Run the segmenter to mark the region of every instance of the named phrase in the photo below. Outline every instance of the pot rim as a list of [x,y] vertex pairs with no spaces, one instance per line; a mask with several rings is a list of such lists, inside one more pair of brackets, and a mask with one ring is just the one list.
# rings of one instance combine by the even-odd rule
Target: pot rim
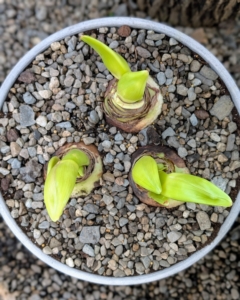
[[[167,25],[153,21],[130,17],[111,17],[107,18],[96,19],[82,22],[63,29],[51,35],[32,48],[31,50],[24,55],[7,76],[0,89],[0,108],[2,107],[9,90],[13,85],[21,72],[31,63],[38,54],[42,52],[54,42],[79,33],[101,27],[119,27],[126,24],[132,28],[140,29],[153,30],[156,32],[165,33],[166,35],[175,39],[202,57],[220,77],[228,89],[232,99],[239,113],[240,111],[240,93],[236,84],[229,73],[217,58],[202,45],[187,35]],[[68,266],[43,253],[43,251],[34,244],[21,229],[12,217],[1,194],[0,195],[0,213],[11,230],[24,246],[32,253],[51,267],[61,272],[85,281],[98,284],[111,285],[137,285],[163,279],[182,271],[198,261],[213,249],[219,243],[229,230],[237,217],[240,210],[240,192],[239,192],[227,218],[226,218],[214,240],[208,245],[197,251],[188,258],[169,267],[149,274],[125,277],[118,278],[103,276],[85,272]]]

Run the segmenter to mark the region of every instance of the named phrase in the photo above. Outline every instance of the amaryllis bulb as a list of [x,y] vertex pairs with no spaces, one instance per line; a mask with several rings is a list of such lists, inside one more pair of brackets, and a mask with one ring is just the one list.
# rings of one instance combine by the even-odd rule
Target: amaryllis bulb
[[103,109],[105,113],[106,120],[109,124],[117,127],[127,132],[138,132],[152,123],[153,123],[161,112],[163,100],[159,87],[155,81],[150,77],[147,70],[132,72],[126,60],[119,54],[111,49],[103,43],[92,37],[84,35],[80,38],[93,48],[101,57],[106,67],[113,75],[116,78],[110,82],[107,88],[103,105]]
[[45,169],[45,174],[46,178],[44,188],[44,201],[49,215],[52,221],[57,221],[61,216],[68,201],[71,196],[80,196],[89,194],[97,184],[102,174],[102,164],[100,156],[95,146],[91,145],[87,146],[82,143],[70,143],[59,148],[54,157],[52,157]]
[[184,162],[174,151],[169,148],[161,146],[147,146],[145,147],[139,148],[133,156],[132,164],[132,168],[129,176],[129,180],[135,194],[143,202],[155,206],[162,206],[170,208],[180,205],[185,202],[191,202],[208,205],[228,207],[232,205],[232,200],[226,193],[209,181],[200,177],[188,174],[188,171],[185,166]]

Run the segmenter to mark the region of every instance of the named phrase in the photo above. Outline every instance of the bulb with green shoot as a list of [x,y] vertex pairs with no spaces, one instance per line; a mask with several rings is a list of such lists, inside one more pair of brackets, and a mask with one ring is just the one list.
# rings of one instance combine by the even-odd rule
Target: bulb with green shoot
[[102,162],[99,154],[95,146],[91,145],[86,146],[84,143],[73,143],[60,147],[58,150],[50,160],[47,166],[45,166],[45,171],[44,200],[47,211],[51,220],[55,222],[60,218],[70,197],[74,197],[85,196],[91,193],[92,190],[97,186],[102,173]]
[[110,82],[107,88],[103,105],[103,109],[105,113],[106,120],[110,125],[115,126],[127,132],[138,132],[152,123],[153,123],[161,112],[163,100],[160,91],[160,89],[156,82],[152,79],[147,70],[132,72],[126,60],[119,54],[100,41],[90,36],[84,35],[80,39],[90,46],[98,53],[106,67],[115,78],[115,79]]
[[226,193],[209,181],[200,177],[189,174],[184,162],[174,151],[167,147],[163,146],[146,146],[138,149],[134,154],[132,160],[132,168],[129,175],[129,181],[136,196],[143,202],[148,205],[170,208],[176,207],[186,202],[191,202],[213,206],[217,206],[230,207],[232,204],[232,200]]

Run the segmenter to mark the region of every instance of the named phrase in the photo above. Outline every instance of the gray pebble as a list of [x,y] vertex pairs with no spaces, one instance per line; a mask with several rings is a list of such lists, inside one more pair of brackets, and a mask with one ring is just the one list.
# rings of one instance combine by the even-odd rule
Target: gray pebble
[[203,211],[199,211],[198,213],[197,211],[196,218],[200,228],[200,230],[204,230],[212,228],[211,227],[211,222],[209,217],[207,213]]
[[99,208],[98,206],[91,203],[88,203],[83,206],[83,210],[84,210],[90,213],[97,214],[99,213]]
[[87,244],[86,243],[82,249],[83,252],[92,257],[96,256],[95,255],[94,249],[89,245]]
[[137,45],[136,50],[139,56],[143,57],[144,58],[149,58],[151,55],[151,53],[146,49],[140,46],[138,46]]
[[182,235],[182,233],[177,231],[172,231],[168,233],[167,236],[168,240],[172,243],[174,243],[178,240],[179,240]]
[[186,88],[183,84],[179,84],[178,86],[177,84],[177,92],[178,94],[183,96],[187,96],[188,92],[188,88]]
[[183,158],[187,156],[188,154],[187,150],[183,147],[181,145],[178,149],[178,155]]
[[198,120],[195,114],[192,114],[190,118],[190,123],[191,121],[192,126],[197,126],[198,122]]
[[174,130],[173,131],[172,127],[168,127],[165,131],[162,132],[162,138],[165,139],[170,136],[174,136],[176,134]]
[[80,234],[79,238],[80,242],[85,244],[90,243],[94,244],[98,243],[98,242],[100,238],[100,227],[98,226],[84,226]]
[[96,111],[94,110],[93,109],[90,113],[89,120],[91,123],[96,124],[99,122],[99,117]]
[[224,178],[223,178],[220,176],[216,176],[210,181],[222,190],[225,191],[227,186],[227,184],[229,180],[230,179]]
[[165,73],[161,72],[160,71],[157,75],[157,79],[160,86],[161,85],[165,84],[166,80],[166,78]]
[[30,104],[34,104],[36,101],[36,99],[32,96],[30,92],[27,92],[23,94],[23,99],[25,103]]
[[19,110],[20,114],[20,125],[24,127],[33,125],[34,124],[35,124],[34,116],[35,116],[33,109],[30,106],[26,105],[21,105]]
[[223,120],[225,117],[229,115],[232,110],[234,106],[234,105],[231,100],[231,98],[227,95],[223,95],[225,96],[221,96],[219,100],[215,103],[210,111],[210,113],[214,116],[216,116],[219,120]]
[[210,68],[205,65],[201,68],[200,73],[200,74],[204,76],[206,78],[212,80],[216,80],[218,77],[218,75]]

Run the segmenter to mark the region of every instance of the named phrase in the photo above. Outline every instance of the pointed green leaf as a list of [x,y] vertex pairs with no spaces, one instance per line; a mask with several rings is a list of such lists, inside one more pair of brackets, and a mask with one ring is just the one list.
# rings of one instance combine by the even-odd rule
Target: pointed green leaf
[[150,156],[142,156],[135,164],[133,167],[132,172],[132,176],[135,183],[147,190],[153,192],[157,194],[161,194],[161,184],[159,179],[158,168],[156,163],[154,159]]
[[80,166],[78,172],[78,177],[83,177],[84,175],[84,167],[82,166]]
[[59,157],[55,156],[51,158],[48,163],[47,170],[47,176],[51,170],[59,161],[60,160]]
[[47,177],[45,182],[44,189],[44,201],[49,215],[52,221],[56,221],[60,218],[73,190],[78,175],[78,171],[79,167],[74,161],[68,160],[64,160],[59,162],[52,168]]
[[164,196],[161,194],[157,194],[153,192],[149,192],[148,195],[150,198],[162,205],[164,205],[165,202],[168,198]]
[[119,54],[115,52],[105,44],[94,38],[86,35],[82,35],[84,36],[81,36],[81,41],[82,40],[90,46],[99,54],[102,59],[104,64],[109,71],[111,72],[114,77],[118,79],[122,77],[122,75],[126,73],[127,72],[131,72],[130,68],[126,60]]
[[215,206],[221,206],[228,207],[232,205],[232,201],[230,197],[220,189],[209,181],[205,179],[195,176],[189,174],[173,173],[167,174],[163,171],[159,171],[159,175],[162,186],[162,195],[168,198],[186,202],[191,202]]
[[117,89],[117,93],[118,95],[124,102],[131,103],[141,100],[143,97],[147,81],[149,75],[148,71],[144,70],[142,71],[127,73],[125,73],[120,79],[118,83]]
[[73,149],[69,151],[68,151],[66,155],[64,157],[63,155],[62,161],[65,160],[71,160],[75,162],[79,166],[85,166],[89,165],[90,161],[88,156],[85,152],[78,149]]

